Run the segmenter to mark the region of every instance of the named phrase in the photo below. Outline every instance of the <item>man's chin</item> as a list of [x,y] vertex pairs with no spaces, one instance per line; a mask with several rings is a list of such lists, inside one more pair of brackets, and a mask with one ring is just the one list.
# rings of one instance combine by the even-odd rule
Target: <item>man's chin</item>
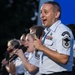
[[45,24],[41,24],[45,27],[47,25]]
[[42,24],[46,29],[47,25],[45,24]]

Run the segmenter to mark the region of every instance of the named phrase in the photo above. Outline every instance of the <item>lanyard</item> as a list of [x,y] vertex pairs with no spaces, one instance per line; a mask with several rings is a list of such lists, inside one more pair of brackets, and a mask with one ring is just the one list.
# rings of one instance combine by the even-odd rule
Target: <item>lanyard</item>
[[[49,30],[44,36],[42,41],[43,45],[48,34],[51,30]],[[41,61],[42,59],[41,63],[43,63],[43,56],[44,54],[42,52]]]
[[47,36],[50,31],[50,29],[44,36],[44,37],[42,41],[43,45]]

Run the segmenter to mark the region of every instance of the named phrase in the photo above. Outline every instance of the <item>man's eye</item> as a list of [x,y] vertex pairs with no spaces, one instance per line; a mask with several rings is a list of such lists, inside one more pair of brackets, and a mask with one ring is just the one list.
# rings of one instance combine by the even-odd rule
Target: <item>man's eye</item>
[[45,11],[43,12],[46,14],[49,12]]

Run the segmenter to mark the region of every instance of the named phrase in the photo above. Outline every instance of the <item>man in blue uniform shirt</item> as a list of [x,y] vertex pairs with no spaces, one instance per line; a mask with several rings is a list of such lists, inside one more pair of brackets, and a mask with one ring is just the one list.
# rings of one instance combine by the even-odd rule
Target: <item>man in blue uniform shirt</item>
[[72,33],[70,29],[63,24],[61,23],[60,18],[61,13],[61,9],[59,4],[55,2],[49,1],[50,2],[45,2],[42,6],[40,10],[41,12],[40,16],[42,21],[42,23],[45,28],[45,34],[43,38],[42,39],[42,44],[41,41],[37,38],[35,38],[34,44],[37,49],[43,52],[43,53],[40,59],[40,65],[39,70],[40,68],[40,73],[43,75],[71,75],[73,60],[73,46],[74,38]]

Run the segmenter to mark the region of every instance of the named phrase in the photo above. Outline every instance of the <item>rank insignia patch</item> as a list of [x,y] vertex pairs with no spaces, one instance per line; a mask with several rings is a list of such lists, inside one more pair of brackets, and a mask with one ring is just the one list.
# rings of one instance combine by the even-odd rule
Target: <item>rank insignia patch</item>
[[70,47],[70,38],[66,36],[66,38],[65,36],[62,40],[62,43],[63,47],[68,48]]

